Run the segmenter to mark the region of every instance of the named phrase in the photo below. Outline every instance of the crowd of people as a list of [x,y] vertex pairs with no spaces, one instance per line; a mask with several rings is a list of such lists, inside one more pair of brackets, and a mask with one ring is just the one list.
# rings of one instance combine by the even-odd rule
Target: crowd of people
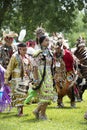
[[[37,119],[47,120],[46,110],[49,104],[53,101],[56,96],[57,98],[57,107],[64,107],[64,105],[62,99],[67,94],[70,99],[71,108],[72,107],[76,107],[76,102],[75,100],[80,98],[79,91],[76,83],[78,73],[78,64],[82,64],[80,59],[76,57],[72,51],[71,51],[67,42],[64,38],[64,36],[60,33],[53,33],[53,35],[49,37],[46,32],[44,28],[40,27],[38,27],[35,31],[36,37],[35,35],[36,40],[30,40],[26,42],[20,41],[19,40],[17,44],[15,44],[14,40],[18,38],[18,34],[12,31],[8,32],[10,33],[3,32],[3,42],[1,38],[0,41],[0,112],[5,111],[6,108],[16,107],[17,109],[17,115],[19,116],[23,116],[23,111],[25,104],[30,104],[32,100],[32,98],[38,98],[37,107],[33,112],[33,113]],[[84,43],[78,41],[78,46],[83,47],[81,46],[85,46],[85,40]],[[83,118],[87,119],[87,112]]]

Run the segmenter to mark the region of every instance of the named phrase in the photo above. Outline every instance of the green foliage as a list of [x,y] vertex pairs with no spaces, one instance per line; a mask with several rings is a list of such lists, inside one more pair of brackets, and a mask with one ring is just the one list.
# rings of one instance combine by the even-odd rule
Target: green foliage
[[87,31],[85,27],[84,29],[84,25],[83,20],[84,16],[83,12],[78,12],[78,10],[76,10],[75,13],[78,14],[76,19],[74,20],[75,24],[70,30],[67,34],[64,35],[68,38],[70,46],[71,47],[75,47],[76,39],[78,39],[79,36],[81,36],[85,38],[87,41]]
[[72,32],[74,33],[69,33],[68,35],[68,39],[70,48],[75,47],[76,47],[76,41],[79,37],[80,36],[84,37],[85,39],[86,37],[86,33],[84,32],[80,32],[76,33],[78,32]]
[[[68,1],[68,2],[69,3],[65,4],[66,1],[60,1],[56,0],[52,1],[53,0],[49,1],[45,1],[47,0],[41,1],[37,1],[39,0],[35,1],[35,0],[31,2],[32,1],[27,0],[27,2],[26,2],[22,0],[22,5],[23,13],[24,21],[26,21],[27,27],[32,26],[32,24],[34,24],[34,28],[33,29],[37,27],[39,25],[44,24],[44,27],[46,27],[47,31],[52,32],[53,30],[55,31],[66,30],[70,29],[70,28],[73,24],[73,22],[72,22],[75,17],[75,14],[73,13],[74,9],[74,4]],[[28,17],[25,16],[27,15]]]
[[[82,33],[85,27],[86,29],[87,25],[86,6],[85,7],[84,1],[87,2],[84,0],[85,1],[79,0],[48,0],[50,1],[45,0],[41,1],[41,0],[20,0],[19,1],[15,0],[1,0],[0,3],[1,8],[0,9],[0,28],[5,28],[3,29],[9,28],[12,30],[13,30],[18,33],[19,33],[22,28],[26,29],[27,33],[26,38],[25,36],[25,41],[36,37],[34,35],[34,31],[38,26],[42,25],[49,33],[56,32],[63,32],[65,35],[70,36],[70,32],[72,36],[74,31],[76,34],[76,35],[81,31]],[[80,10],[81,11],[84,7],[85,13],[83,18],[81,17],[83,20],[83,23],[82,23],[82,19],[80,23],[80,17],[77,15],[80,13],[76,10]],[[74,40],[71,38],[70,44],[72,44],[72,40],[75,41],[75,38]],[[83,26],[82,24],[85,23]]]
[[[33,33],[34,29],[42,23],[44,27],[45,27],[48,32],[57,31],[69,31],[70,29],[74,24],[73,20],[75,19],[76,15],[74,12],[77,7],[80,11],[81,10],[84,8],[84,2],[81,0],[74,0],[74,3],[73,0],[69,1],[71,0],[49,0],[51,1],[43,0],[44,1],[38,0],[26,0],[28,1],[22,0],[18,0],[20,1],[14,0],[1,0],[1,2],[0,4],[4,5],[0,11],[0,13],[3,12],[5,13],[1,14],[1,15],[3,19],[1,22],[2,24],[2,28],[3,26],[5,27],[9,26],[9,27],[14,29],[18,31],[22,27],[26,27],[27,30],[29,30],[29,32]],[[3,7],[5,6],[6,8]]]
[[85,11],[84,12],[83,19],[82,19],[84,23],[84,28],[87,28],[87,8],[83,10]]
[[0,3],[0,29],[2,26],[2,24],[5,19],[6,21],[5,14],[6,16],[6,12],[12,11],[12,4],[15,2],[12,0],[1,0]]

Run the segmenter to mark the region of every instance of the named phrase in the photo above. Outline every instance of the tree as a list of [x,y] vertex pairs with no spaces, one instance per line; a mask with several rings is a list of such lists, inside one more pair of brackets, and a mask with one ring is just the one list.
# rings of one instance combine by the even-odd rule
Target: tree
[[33,37],[33,33],[37,26],[39,26],[42,24],[45,29],[49,32],[58,31],[67,32],[75,25],[75,21],[77,14],[75,13],[75,9],[83,10],[81,9],[85,8],[85,4],[86,0],[48,0],[50,1],[46,0],[25,0],[27,1],[23,0],[1,0],[0,5],[1,5],[0,14],[0,28],[4,27],[5,28],[10,27],[12,31],[13,30],[17,32],[19,32],[21,28],[26,28],[27,30],[27,34],[28,34],[26,39],[30,38],[28,37]]
[[65,32],[64,31],[68,32],[75,24],[74,20],[76,19],[77,13],[76,15],[75,10],[77,7],[80,11],[81,10],[84,8],[84,1],[80,0],[50,0],[51,1],[43,0],[44,1],[38,0],[27,0],[25,3],[25,0],[22,0],[22,8],[23,16],[23,20],[26,25],[28,30],[31,30],[31,33],[38,25],[40,26],[42,22],[43,26],[44,27],[45,27],[48,32],[57,31],[61,31]]
[[9,12],[12,8],[12,6],[13,0],[0,0],[0,29],[2,25],[2,24],[5,19],[6,12]]

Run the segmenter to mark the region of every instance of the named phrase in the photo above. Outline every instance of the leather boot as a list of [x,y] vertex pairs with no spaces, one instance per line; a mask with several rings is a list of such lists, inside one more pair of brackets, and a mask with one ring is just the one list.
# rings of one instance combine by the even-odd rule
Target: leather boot
[[17,105],[18,115],[19,116],[23,116],[23,105],[19,105],[18,107]]
[[84,116],[84,120],[85,118],[87,121],[87,112],[85,112]]
[[40,102],[37,107],[33,112],[34,116],[35,114],[36,119],[39,119],[39,115],[42,105]]
[[48,105],[48,103],[43,103],[41,107],[41,110],[39,115],[39,119],[46,120],[47,120],[46,111],[46,109]]
[[57,102],[57,107],[55,108],[63,108],[64,106],[63,102],[62,101],[62,97],[58,97]]

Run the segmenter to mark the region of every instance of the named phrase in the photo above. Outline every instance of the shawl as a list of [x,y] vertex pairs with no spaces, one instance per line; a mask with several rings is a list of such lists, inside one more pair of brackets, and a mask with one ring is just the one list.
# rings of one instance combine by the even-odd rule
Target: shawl
[[5,70],[0,64],[0,112],[4,111],[9,108],[10,111],[11,106],[10,103],[11,105],[10,91],[10,87],[4,84],[4,74]]

